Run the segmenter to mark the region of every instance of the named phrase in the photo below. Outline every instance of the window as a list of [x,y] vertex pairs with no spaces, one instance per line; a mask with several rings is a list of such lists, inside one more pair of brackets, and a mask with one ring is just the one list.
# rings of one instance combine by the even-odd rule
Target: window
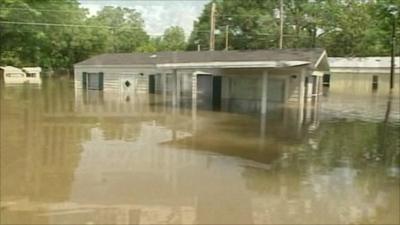
[[7,72],[6,77],[21,78],[25,76],[24,75],[20,73],[8,73]]
[[330,74],[324,74],[323,77],[323,86],[325,86],[329,87],[330,85]]
[[36,74],[34,73],[27,73],[27,75],[26,73],[27,77],[31,77],[32,78],[36,77]]
[[378,76],[377,75],[373,75],[372,80],[372,88],[373,90],[377,90],[378,88]]
[[103,90],[104,75],[102,72],[98,73],[88,73],[84,72],[82,75],[82,87],[86,89],[93,90]]

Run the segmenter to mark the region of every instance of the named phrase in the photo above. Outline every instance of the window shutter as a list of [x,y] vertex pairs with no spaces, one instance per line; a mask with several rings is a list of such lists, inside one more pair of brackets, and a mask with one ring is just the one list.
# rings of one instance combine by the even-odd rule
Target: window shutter
[[82,82],[82,87],[83,89],[87,89],[87,82],[86,84],[87,78],[87,74],[88,73],[84,72],[82,74],[82,80],[81,84]]
[[104,74],[105,73],[101,72],[99,74],[99,90],[103,90],[104,84]]

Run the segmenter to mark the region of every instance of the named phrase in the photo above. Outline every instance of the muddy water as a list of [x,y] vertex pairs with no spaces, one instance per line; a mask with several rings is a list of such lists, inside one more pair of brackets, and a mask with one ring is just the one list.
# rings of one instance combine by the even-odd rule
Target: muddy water
[[350,223],[373,224],[399,224],[400,205],[399,98],[371,93],[359,93],[327,92],[320,100],[320,104],[308,103],[302,108],[295,104],[285,106],[269,105],[266,118],[256,114],[195,110],[189,105],[173,108],[168,99],[158,95],[123,96],[117,93],[82,92],[73,90],[73,82],[66,80],[47,80],[40,87],[26,85],[1,87],[1,224],[12,224],[200,224],[345,224]]

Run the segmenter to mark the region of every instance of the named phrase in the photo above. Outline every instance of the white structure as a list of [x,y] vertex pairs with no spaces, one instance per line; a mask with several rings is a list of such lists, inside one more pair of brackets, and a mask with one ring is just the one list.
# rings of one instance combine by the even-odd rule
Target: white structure
[[38,67],[24,67],[21,69],[14,67],[10,66],[6,66],[4,67],[0,67],[1,71],[0,76],[4,81],[7,84],[29,83],[41,83],[40,73],[42,68]]
[[[390,72],[391,61],[391,57],[329,57],[328,59],[330,67],[331,74],[340,73],[368,73],[385,74],[389,74]],[[397,74],[399,73],[400,57],[395,57],[395,69],[397,70]]]
[[303,102],[308,97],[317,96],[321,93],[322,75],[329,70],[326,52],[322,49],[286,49],[284,50],[228,51],[178,52],[141,53],[121,54],[105,54],[94,57],[74,65],[75,87],[79,94],[79,89],[90,90],[104,90],[104,94],[112,90],[123,93],[128,96],[137,93],[157,93],[172,96],[172,105],[176,106],[186,99],[208,107],[244,109],[256,112],[266,113],[266,102]]
[[[345,89],[365,90],[366,93],[370,93],[372,90],[385,93],[389,90],[391,59],[390,57],[329,57],[330,73],[330,84],[332,90],[349,91]],[[400,76],[400,57],[396,57],[395,60],[394,87],[394,91],[399,90]]]

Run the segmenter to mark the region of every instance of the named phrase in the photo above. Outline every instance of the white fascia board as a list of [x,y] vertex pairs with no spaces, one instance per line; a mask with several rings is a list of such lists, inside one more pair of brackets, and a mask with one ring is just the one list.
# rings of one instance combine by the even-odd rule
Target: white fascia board
[[297,66],[301,66],[311,64],[307,61],[250,61],[246,62],[245,60],[241,62],[212,62],[190,63],[175,63],[157,64],[157,68],[169,68],[194,69],[199,68],[197,69],[204,68],[281,68]]
[[[389,75],[390,71],[390,68],[368,68],[350,67],[334,67],[336,68],[331,68],[330,72],[333,73],[388,73]],[[399,68],[394,68],[397,69]]]
[[116,68],[133,69],[157,69],[155,65],[148,65],[145,64],[141,65],[74,65],[74,68]]
[[[327,57],[327,53],[325,49],[317,61],[314,66],[314,68],[317,68],[321,62],[324,57]],[[329,65],[329,62],[328,63]]]

